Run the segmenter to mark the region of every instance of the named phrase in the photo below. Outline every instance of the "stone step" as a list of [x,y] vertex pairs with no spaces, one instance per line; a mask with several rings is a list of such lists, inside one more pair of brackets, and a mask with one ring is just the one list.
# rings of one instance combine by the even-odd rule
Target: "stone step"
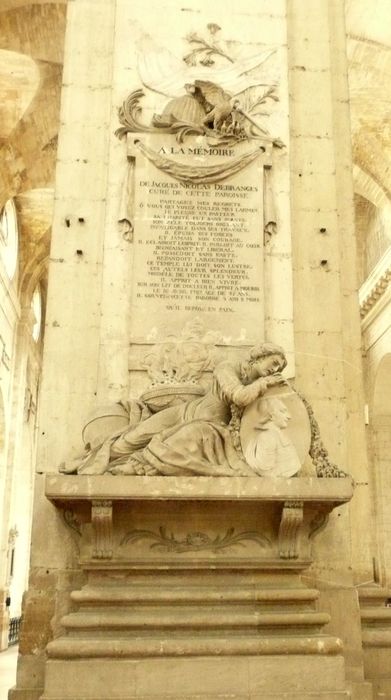
[[391,648],[391,608],[385,605],[390,598],[390,590],[379,586],[369,586],[367,587],[358,589],[362,630],[362,640],[364,648]]
[[374,607],[369,607],[361,609],[361,620],[366,623],[383,623],[391,628],[391,608],[387,607],[376,608]]
[[379,629],[378,627],[374,629],[370,629],[366,628],[362,630],[362,642],[364,647],[378,647],[391,648],[391,629]]
[[369,586],[365,587],[358,587],[358,595],[360,603],[360,607],[377,606],[381,606],[386,604],[386,601],[391,599],[391,593],[390,589],[377,586]]
[[248,656],[271,655],[335,655],[342,654],[343,648],[342,641],[338,638],[326,635],[319,635],[315,637],[303,636],[287,636],[283,634],[277,637],[256,636],[210,637],[206,635],[202,637],[184,638],[156,638],[146,637],[119,639],[115,637],[107,637],[98,639],[94,637],[88,638],[61,637],[49,643],[47,647],[48,657],[53,658],[117,658],[146,657],[227,656],[243,655]]
[[260,589],[253,587],[193,587],[178,587],[164,588],[155,586],[146,588],[141,587],[113,588],[98,588],[86,587],[71,593],[71,599],[80,605],[92,606],[96,604],[101,605],[123,605],[155,603],[163,604],[178,603],[190,604],[194,603],[211,604],[218,602],[237,603],[256,603],[287,605],[304,603],[311,604],[319,597],[319,592],[314,589],[297,588],[287,589]]
[[280,628],[299,627],[306,627],[314,629],[320,629],[331,620],[327,613],[305,612],[274,612],[266,613],[255,610],[251,612],[239,608],[235,609],[230,608],[221,610],[215,608],[211,610],[179,608],[175,606],[169,609],[160,607],[155,609],[148,608],[133,610],[93,612],[85,611],[68,614],[62,618],[61,623],[67,630],[77,630],[94,629],[98,630],[119,629],[156,629],[201,628],[205,629],[212,628],[252,627],[259,628],[276,627]]

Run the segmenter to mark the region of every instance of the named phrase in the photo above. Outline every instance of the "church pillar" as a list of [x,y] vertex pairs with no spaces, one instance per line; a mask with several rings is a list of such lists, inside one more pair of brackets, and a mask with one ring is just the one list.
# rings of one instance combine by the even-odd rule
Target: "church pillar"
[[[239,669],[233,697],[241,698],[239,686],[242,677],[245,698],[315,698],[314,676],[320,677],[323,700],[365,696],[356,587],[370,578],[372,545],[366,473],[358,319],[355,294],[351,172],[343,13],[343,1],[265,0],[264,4],[247,1],[229,17],[222,1],[207,10],[200,0],[186,8],[177,3],[130,3],[124,0],[76,0],[68,4],[67,28],[41,400],[39,445],[30,582],[25,604],[17,685],[11,700],[74,698],[78,675],[62,690],[61,674],[67,667],[89,674],[83,698],[104,698],[111,688],[95,686],[93,675],[100,667],[105,684],[114,677],[116,697],[153,697],[192,697],[213,698],[229,693],[231,656]],[[180,600],[170,593],[171,621],[162,612],[161,590],[185,586],[188,605],[198,600],[193,588],[204,585],[188,552],[208,543],[210,535],[188,527],[216,528],[218,508],[244,529],[246,486],[237,490],[238,503],[222,506],[216,490],[213,498],[186,481],[187,504],[174,505],[184,518],[171,526],[184,529],[170,556],[170,574],[157,573],[165,564],[152,559],[150,543],[140,545],[138,565],[121,549],[134,510],[124,511],[122,500],[136,501],[133,532],[147,531],[152,540],[168,512],[145,503],[138,484],[147,490],[159,482],[127,477],[77,475],[49,481],[61,461],[82,451],[81,428],[96,405],[137,397],[147,388],[146,358],[166,340],[182,334],[200,316],[206,326],[201,339],[192,325],[193,341],[213,337],[218,351],[234,365],[251,347],[266,339],[284,345],[289,363],[287,376],[313,407],[332,460],[357,480],[356,495],[348,508],[349,490],[305,474],[303,481],[262,494],[262,482],[251,510],[251,526],[269,529],[270,558],[249,547],[249,561],[235,558],[236,575],[213,574],[216,553],[203,563],[206,577],[214,582],[201,601],[205,611],[188,619],[185,635],[198,630],[181,653],[174,639],[159,647],[157,632],[150,643],[120,645],[135,626],[133,610],[125,632],[118,632],[118,609],[113,617],[101,615],[111,589],[125,574],[133,591],[138,582],[149,591],[138,603],[145,607],[156,593],[156,627],[165,627],[174,638]],[[202,646],[200,628],[209,626],[204,613],[227,580],[232,589],[223,605],[245,605],[248,589],[273,589],[273,614],[260,620],[272,638],[281,621],[279,603],[289,607],[288,587],[295,587],[297,608],[285,631],[298,637],[293,646],[256,645],[233,634],[217,662],[211,644]],[[182,141],[163,129],[178,104],[172,81],[178,69],[190,97],[203,80],[218,86],[228,72],[226,91],[239,95],[236,118],[229,101],[227,133],[214,144],[220,120],[210,121],[208,134],[184,132]],[[269,116],[263,123],[238,85],[248,73],[272,91],[260,101]],[[140,86],[139,109],[125,111],[122,139],[113,135],[119,124],[117,109]],[[219,629],[244,626],[248,635],[249,618],[236,609],[215,622]],[[188,205],[193,191],[199,203],[183,212],[178,240],[174,240],[176,201]],[[277,688],[272,678],[288,653],[289,667],[298,669],[290,688],[288,671]],[[197,127],[204,127],[212,106],[192,98],[186,104],[192,115],[205,109]],[[98,627],[103,647],[75,641],[92,624]],[[232,78],[230,67],[261,52],[271,53],[260,66],[247,64]],[[182,498],[171,490],[169,477],[150,477],[167,480],[159,496],[163,502]],[[193,47],[206,27],[209,33],[201,63]],[[133,606],[135,598],[117,589],[116,605]],[[115,666],[119,663],[131,685],[122,687]],[[191,544],[182,561],[174,564],[176,549]],[[84,659],[95,656],[86,666],[75,665],[75,648]],[[331,510],[330,519],[310,550],[309,538],[324,525]],[[145,570],[149,565],[157,582],[150,590]],[[186,249],[186,235],[192,243],[191,224],[199,247]],[[173,69],[162,76],[163,52]],[[96,608],[97,619],[83,613],[83,605]],[[175,668],[184,670],[175,696]],[[256,573],[250,572],[253,554],[261,559]],[[312,627],[307,642],[302,644],[303,624]],[[200,206],[202,190],[214,206]],[[220,687],[216,686],[214,668],[222,669]],[[331,634],[317,641],[324,624]],[[340,610],[350,610],[349,627]],[[145,682],[158,669],[155,685]],[[182,680],[194,671],[194,685]],[[105,664],[95,661],[101,647]],[[241,252],[247,243],[253,246],[251,254]],[[46,648],[50,655],[45,682]],[[346,644],[343,658],[338,637]],[[197,290],[203,280],[206,296]],[[159,681],[167,673],[163,692]],[[172,262],[165,256],[171,245]],[[204,663],[192,657],[208,656]]]

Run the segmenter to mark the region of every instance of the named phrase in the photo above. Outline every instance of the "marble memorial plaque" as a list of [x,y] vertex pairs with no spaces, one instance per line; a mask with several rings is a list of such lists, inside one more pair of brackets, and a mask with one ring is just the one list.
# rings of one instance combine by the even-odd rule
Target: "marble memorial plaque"
[[[202,318],[205,327],[218,331],[227,343],[237,342],[251,344],[263,339],[264,327],[263,255],[263,194],[264,166],[271,151],[265,146],[249,143],[212,147],[201,137],[189,139],[185,145],[178,145],[173,137],[162,137],[148,136],[148,155],[157,154],[166,160],[200,172],[200,182],[183,182],[157,167],[144,152],[139,150],[137,138],[128,137],[129,151],[135,162],[133,178],[134,240],[132,342],[140,343],[166,336],[195,316]],[[237,167],[238,171],[216,182],[208,181],[209,168],[220,167],[222,172]]]

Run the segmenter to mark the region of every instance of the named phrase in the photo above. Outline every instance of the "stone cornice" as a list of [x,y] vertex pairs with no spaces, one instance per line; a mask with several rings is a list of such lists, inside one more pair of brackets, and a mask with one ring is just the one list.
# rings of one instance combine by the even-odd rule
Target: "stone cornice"
[[383,256],[360,288],[359,293],[360,311],[361,317],[363,320],[383,296],[390,286],[391,278],[391,248],[389,248]]

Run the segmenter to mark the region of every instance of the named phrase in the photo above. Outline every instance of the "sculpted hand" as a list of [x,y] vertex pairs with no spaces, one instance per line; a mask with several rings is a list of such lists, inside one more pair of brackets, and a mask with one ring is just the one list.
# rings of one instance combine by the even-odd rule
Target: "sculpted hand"
[[283,378],[281,374],[277,373],[267,377],[266,380],[267,386],[269,387],[280,384],[287,384],[287,381]]

